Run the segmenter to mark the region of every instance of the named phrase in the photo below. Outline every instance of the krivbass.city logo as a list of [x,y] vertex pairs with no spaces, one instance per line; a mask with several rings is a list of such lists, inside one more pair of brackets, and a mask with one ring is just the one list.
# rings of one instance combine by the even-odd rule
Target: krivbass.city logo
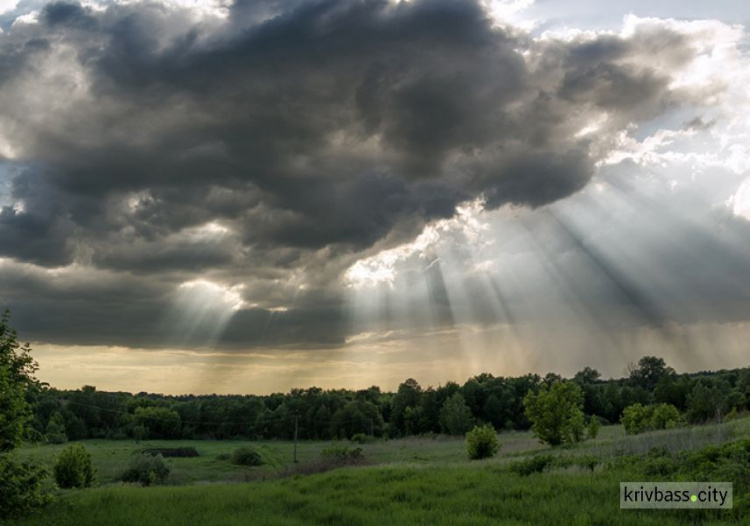
[[732,508],[732,483],[728,482],[620,482],[620,509],[644,509],[671,508],[694,509],[727,509]]

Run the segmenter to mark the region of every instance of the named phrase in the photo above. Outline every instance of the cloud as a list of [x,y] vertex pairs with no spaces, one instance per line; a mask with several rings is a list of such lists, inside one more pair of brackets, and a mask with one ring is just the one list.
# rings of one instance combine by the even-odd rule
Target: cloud
[[[5,265],[4,291],[33,337],[49,341],[128,345],[158,345],[158,333],[179,284],[201,279],[241,288],[245,306],[230,317],[218,345],[339,345],[345,340],[340,279],[354,262],[415,239],[426,226],[455,217],[457,206],[482,198],[488,211],[508,205],[537,208],[574,196],[588,185],[600,165],[624,148],[622,134],[682,108],[700,106],[703,94],[723,94],[721,86],[691,83],[706,53],[736,41],[715,39],[714,46],[695,46],[725,26],[682,26],[673,22],[628,19],[624,31],[539,37],[507,25],[496,25],[480,3],[454,0],[277,2],[271,0],[200,9],[180,3],[37,4],[36,20],[13,24],[0,37],[0,153],[15,170],[0,209],[0,256],[14,261]],[[46,269],[91,269],[91,280],[61,296]],[[8,277],[12,271],[34,280],[27,299]],[[514,2],[508,8],[519,9],[530,2]]]

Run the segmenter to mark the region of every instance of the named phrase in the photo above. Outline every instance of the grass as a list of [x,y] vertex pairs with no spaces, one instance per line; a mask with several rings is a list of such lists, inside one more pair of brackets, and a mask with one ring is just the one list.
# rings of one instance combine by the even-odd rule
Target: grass
[[[636,524],[737,523],[737,513],[720,510],[619,510],[619,483],[634,476],[624,467],[602,466],[620,454],[642,453],[660,445],[672,449],[696,449],[750,435],[750,417],[724,424],[626,436],[619,425],[604,427],[599,437],[573,446],[553,449],[539,444],[529,433],[516,432],[500,434],[501,450],[496,457],[483,461],[467,461],[464,439],[441,437],[380,441],[351,447],[362,447],[368,465],[306,475],[294,473],[310,473],[323,448],[330,446],[331,442],[301,442],[298,447],[299,465],[292,464],[293,443],[281,441],[141,441],[84,441],[97,469],[99,488],[63,492],[54,504],[16,525],[65,525],[136,524],[140,525],[245,524],[477,524]],[[173,470],[167,486],[143,488],[115,482],[135,451],[157,447],[196,447],[201,457],[167,459]],[[594,472],[574,467],[522,477],[508,470],[509,463],[541,453],[557,455],[598,457],[604,461]],[[216,457],[248,444],[262,455],[265,465],[253,468],[240,467]],[[26,447],[20,455],[50,463],[64,445]]]
[[[196,458],[171,458],[167,460],[172,469],[170,483],[176,485],[211,482],[237,482],[255,479],[273,478],[280,473],[286,473],[293,465],[293,441],[214,441],[182,440],[178,441],[156,440],[141,441],[138,445],[132,440],[87,440],[82,442],[91,455],[100,485],[117,482],[133,454],[143,449],[158,448],[195,447],[200,456]],[[441,464],[466,462],[465,444],[463,438],[436,436],[432,438],[415,437],[388,441],[382,440],[362,445],[368,464]],[[513,432],[502,435],[501,458],[546,449],[527,432]],[[254,447],[262,456],[265,465],[255,468],[237,466],[226,460],[218,460],[218,455],[227,454],[242,446]],[[35,459],[50,465],[66,444],[27,446],[20,451],[20,457],[28,459]],[[298,459],[300,463],[309,463],[319,459],[321,450],[331,446],[331,441],[305,441],[298,444]],[[357,443],[351,446],[360,447]]]
[[[378,524],[496,524],[500,521],[510,524],[652,524],[657,525],[682,524],[697,517],[693,510],[619,510],[619,485],[622,475],[617,472],[603,472],[595,474],[567,473],[549,473],[521,477],[481,462],[471,466],[371,467],[342,469],[322,474],[246,484],[179,487],[109,487],[70,493],[39,515],[30,517],[18,523],[25,525],[141,525],[266,524],[270,525],[317,524],[373,525]],[[701,517],[728,523],[732,516],[723,511],[710,513],[703,511]]]

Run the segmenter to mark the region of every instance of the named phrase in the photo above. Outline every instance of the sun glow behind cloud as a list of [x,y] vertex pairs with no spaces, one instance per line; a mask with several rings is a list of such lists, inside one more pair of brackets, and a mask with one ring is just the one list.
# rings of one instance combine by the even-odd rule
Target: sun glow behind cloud
[[479,239],[489,226],[480,220],[479,215],[485,206],[482,198],[458,206],[454,217],[427,225],[414,241],[394,248],[382,251],[375,255],[358,261],[347,270],[344,277],[345,286],[357,289],[377,286],[384,283],[392,288],[395,277],[395,266],[415,256],[423,261],[431,259],[428,267],[435,262],[437,245],[450,239],[452,243],[477,245],[492,243],[489,239]]
[[[592,184],[577,195],[537,211],[508,207],[486,212],[480,201],[458,212],[454,219],[429,224],[414,242],[362,258],[349,268],[344,278],[349,291],[354,336],[348,341],[354,350],[363,342],[396,341],[411,327],[426,327],[422,342],[438,357],[444,356],[445,333],[453,334],[453,352],[463,358],[448,378],[490,370],[566,370],[570,362],[593,360],[583,349],[600,348],[598,368],[604,370],[619,362],[622,371],[634,349],[656,350],[678,365],[701,362],[705,368],[716,367],[697,350],[711,344],[712,336],[733,329],[706,321],[717,315],[695,299],[719,282],[729,290],[740,286],[742,278],[723,275],[722,264],[747,270],[750,252],[742,241],[741,225],[724,225],[723,209],[738,217],[750,219],[749,149],[748,57],[737,52],[744,34],[738,28],[713,22],[689,23],[627,17],[624,33],[633,33],[638,26],[664,25],[698,39],[701,54],[671,88],[711,94],[688,111],[680,110],[642,128],[631,124],[621,130],[608,130],[606,113],[592,120],[577,133],[591,138],[595,149],[600,140],[610,150],[597,164],[599,172]],[[731,360],[748,349],[727,336],[724,357]],[[482,225],[471,235],[457,236],[467,225]],[[712,251],[711,261],[701,256],[709,245]],[[550,355],[551,349],[557,349],[560,360]],[[432,341],[427,334],[443,335]]]
[[[367,138],[338,123],[358,118],[359,106],[317,113],[335,86],[324,84],[321,97],[295,115],[293,142],[303,150],[302,135],[326,137],[323,156],[316,147],[272,165],[290,168],[269,184],[265,169],[236,154],[266,109],[203,97],[219,83],[142,111],[116,72],[78,61],[77,41],[60,32],[48,53],[40,51],[28,69],[10,79],[0,98],[0,157],[33,157],[37,129],[85,152],[103,152],[110,143],[144,153],[143,180],[112,185],[105,217],[88,216],[109,179],[107,163],[95,165],[99,190],[70,194],[54,185],[61,180],[85,188],[88,179],[31,173],[17,189],[0,188],[2,219],[12,228],[34,232],[34,236],[1,238],[5,245],[25,248],[4,261],[1,282],[32,328],[45,322],[23,299],[36,293],[37,305],[87,326],[76,306],[87,305],[92,332],[101,326],[123,341],[125,320],[164,319],[157,339],[148,331],[148,344],[169,349],[167,365],[194,379],[179,363],[184,359],[207,370],[197,389],[208,391],[230,372],[278,374],[280,390],[297,381],[335,386],[380,382],[391,389],[409,373],[431,382],[462,378],[483,371],[514,374],[552,370],[571,373],[584,364],[614,375],[644,352],[662,352],[678,368],[712,367],[694,348],[711,345],[711,331],[722,334],[722,362],[731,365],[741,358],[742,317],[750,214],[750,71],[742,28],[721,22],[627,17],[620,27],[542,31],[548,27],[525,17],[545,6],[528,0],[482,1],[496,25],[517,36],[508,62],[486,50],[503,68],[497,79],[443,60],[416,76],[457,67],[460,74],[435,77],[425,93],[466,114],[457,122],[480,137],[485,117],[507,109],[510,140],[497,130],[473,144],[453,140],[464,132],[442,135],[418,126],[420,117],[399,122],[404,92],[378,106],[389,72],[372,92],[371,109],[388,123]],[[173,78],[161,77],[134,54],[133,73],[153,73],[164,90],[217,47],[241,40],[252,48],[254,31],[237,37],[223,3],[175,0],[155,10],[150,2],[127,2],[128,8],[154,19],[165,14],[164,33],[142,51],[168,61],[171,44],[185,55]],[[592,182],[583,167],[566,180],[535,165],[517,173],[498,168],[518,145],[542,144],[525,152],[536,160],[558,157],[574,150],[591,162]],[[448,141],[426,170],[447,168],[431,182],[445,195],[462,185],[469,190],[446,202],[424,200],[423,174],[389,174],[432,152],[433,142]],[[527,80],[519,96],[488,105],[484,92],[525,62]],[[624,108],[608,97],[623,79],[645,94]],[[16,34],[46,30],[42,11],[17,18]],[[125,94],[111,106],[91,87],[104,77]],[[212,117],[226,105],[237,115],[238,140],[214,129],[235,117]],[[196,42],[180,49],[185,19],[201,21]],[[271,17],[280,4],[273,2],[251,10],[248,26]],[[263,353],[278,352],[274,368],[255,352],[267,335],[278,337]],[[250,89],[259,70],[246,77],[232,66],[232,85]],[[313,75],[287,93],[314,93],[318,78]],[[475,76],[479,89],[451,84],[465,72]],[[499,189],[499,203],[487,192],[478,200],[488,180]],[[321,26],[337,35],[336,12]],[[408,12],[397,2],[382,20]],[[151,143],[175,148],[149,157]],[[49,158],[78,164],[55,149]],[[101,355],[115,369],[113,358],[126,350]],[[227,45],[223,58],[245,51]],[[58,211],[57,205],[69,201],[79,208]],[[71,93],[69,98],[57,97],[61,84]],[[201,41],[219,26],[215,41]],[[443,219],[465,196],[453,218]],[[576,88],[561,95],[566,80]],[[368,97],[357,87],[358,105]],[[99,14],[104,4],[87,3]],[[60,335],[48,327],[44,337]],[[413,240],[394,246],[391,239]],[[233,375],[227,385],[242,385]],[[413,227],[427,223],[415,237]]]

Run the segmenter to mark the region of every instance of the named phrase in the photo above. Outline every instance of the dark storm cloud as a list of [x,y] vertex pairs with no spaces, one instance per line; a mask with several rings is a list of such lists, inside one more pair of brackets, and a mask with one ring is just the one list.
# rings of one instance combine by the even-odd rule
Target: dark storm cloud
[[[671,74],[691,56],[688,42],[674,34],[638,34],[632,38],[601,36],[587,43],[554,41],[532,44],[527,38],[494,26],[477,2],[449,0],[407,2],[318,0],[305,2],[235,2],[226,21],[193,18],[187,11],[156,4],[110,5],[100,12],[74,3],[53,3],[42,8],[36,24],[18,23],[0,37],[0,82],[3,86],[0,128],[18,161],[35,163],[14,179],[12,197],[24,207],[5,206],[0,213],[0,255],[51,268],[73,262],[159,281],[172,287],[203,272],[248,286],[243,295],[266,308],[296,297],[297,307],[277,317],[289,323],[280,330],[293,340],[340,342],[340,329],[317,329],[335,326],[336,307],[316,311],[315,294],[326,294],[356,252],[412,234],[428,221],[452,216],[458,203],[484,195],[489,209],[509,203],[537,207],[568,197],[587,185],[597,160],[587,138],[574,135],[597,111],[607,110],[613,130],[636,119],[649,119],[677,101],[667,88]],[[93,323],[92,341],[120,334],[169,306],[163,295],[142,309],[112,306],[107,315],[121,315],[124,323]],[[234,317],[227,330],[227,341],[250,340],[264,307]],[[226,237],[191,237],[191,231],[215,220],[232,230]],[[274,295],[272,284],[282,288],[297,272],[313,285]],[[71,316],[99,318],[95,299]],[[54,340],[54,320],[33,333]],[[658,60],[663,68],[649,68],[647,60]],[[522,54],[532,50],[533,62]]]

